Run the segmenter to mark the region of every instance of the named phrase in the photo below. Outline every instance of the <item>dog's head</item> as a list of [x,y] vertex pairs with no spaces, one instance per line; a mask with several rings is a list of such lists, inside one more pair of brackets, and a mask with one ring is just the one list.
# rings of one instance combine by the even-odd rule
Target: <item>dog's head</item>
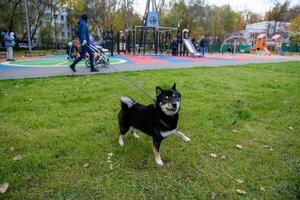
[[171,116],[175,115],[180,109],[181,94],[176,90],[176,83],[174,83],[174,84],[171,88],[166,90],[162,90],[160,87],[156,87],[156,96],[157,94],[156,101],[156,105],[160,107],[160,108],[166,115]]

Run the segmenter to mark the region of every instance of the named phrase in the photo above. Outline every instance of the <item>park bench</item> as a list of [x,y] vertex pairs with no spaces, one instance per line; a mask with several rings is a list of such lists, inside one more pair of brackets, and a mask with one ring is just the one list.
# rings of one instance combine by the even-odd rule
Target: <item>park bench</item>
[[52,53],[53,55],[66,54],[66,50],[53,50]]
[[2,58],[6,58],[6,52],[0,52],[0,60]]
[[26,51],[25,54],[25,56],[32,56],[34,54],[38,54],[40,56],[45,56],[45,51],[33,51],[29,52],[31,51]]

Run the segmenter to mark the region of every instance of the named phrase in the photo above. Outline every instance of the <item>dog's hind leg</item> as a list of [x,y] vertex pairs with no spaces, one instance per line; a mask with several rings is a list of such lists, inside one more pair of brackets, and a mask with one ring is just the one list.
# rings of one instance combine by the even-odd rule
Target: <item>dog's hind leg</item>
[[118,115],[119,129],[119,135],[118,142],[120,146],[124,146],[123,135],[124,135],[128,132],[130,125],[127,121],[126,118],[126,112],[124,112],[121,108],[121,110]]
[[120,132],[118,142],[120,146],[124,146],[123,136]]
[[129,132],[130,130],[131,132],[132,137],[140,139],[138,138],[140,138],[139,135],[136,134],[135,130],[132,126],[129,128]]
[[124,146],[123,135],[124,135],[128,132],[129,128],[126,128],[121,126],[120,129],[118,142],[120,146]]
[[182,138],[183,141],[188,142],[190,141],[190,138],[189,138],[182,133],[183,132],[177,131],[174,133],[181,138]]
[[155,160],[158,165],[163,166],[163,161],[161,159],[159,151],[161,142],[161,140],[157,140],[153,138],[153,151],[155,156]]

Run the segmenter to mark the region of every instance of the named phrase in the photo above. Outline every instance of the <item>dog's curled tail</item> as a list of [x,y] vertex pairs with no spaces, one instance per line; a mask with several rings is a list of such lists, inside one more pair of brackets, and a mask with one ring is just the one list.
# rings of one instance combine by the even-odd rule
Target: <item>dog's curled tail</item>
[[122,109],[128,109],[132,107],[135,103],[133,100],[126,96],[122,96],[120,99]]

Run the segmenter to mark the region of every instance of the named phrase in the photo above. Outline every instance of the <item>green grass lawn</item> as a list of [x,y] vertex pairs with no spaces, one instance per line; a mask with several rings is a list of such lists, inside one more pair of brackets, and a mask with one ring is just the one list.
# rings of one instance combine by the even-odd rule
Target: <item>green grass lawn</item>
[[[141,139],[132,138],[129,134],[124,137],[125,147],[118,146],[118,130],[117,115],[120,107],[119,96],[127,95],[144,104],[151,104],[150,100],[121,78],[119,74],[102,74],[87,76],[82,76],[0,81],[0,184],[8,181],[10,185],[6,193],[0,195],[0,199],[211,199],[212,192],[219,199],[299,199],[300,177],[300,141],[299,137],[300,123],[300,62],[291,62],[287,63],[253,64],[240,66],[165,70],[122,73],[154,96],[156,85],[168,89],[175,81],[182,96],[179,130],[192,139],[188,144],[175,135],[163,141],[161,148],[161,155],[165,165],[161,167],[155,163],[151,138],[138,131]],[[246,195],[237,194],[236,189],[245,190]],[[11,159],[18,155],[23,156],[19,162]],[[236,147],[237,143],[243,146],[241,150]],[[114,153],[109,160],[108,153]],[[108,160],[112,161],[112,171]],[[217,158],[210,155],[215,153]],[[262,186],[266,191],[261,191]]]
[[[14,49],[13,54],[14,57],[18,57],[25,56],[25,52],[30,50],[26,49],[17,49],[19,50]],[[32,49],[34,51],[45,51],[45,54],[48,55],[53,55],[53,51],[55,51],[55,49],[51,50],[51,49],[44,50],[40,50]],[[39,56],[39,54],[38,53],[34,53],[33,57],[34,56]],[[5,55],[2,55],[2,57],[0,57],[1,58],[5,58]],[[5,52],[4,50],[3,52]]]

